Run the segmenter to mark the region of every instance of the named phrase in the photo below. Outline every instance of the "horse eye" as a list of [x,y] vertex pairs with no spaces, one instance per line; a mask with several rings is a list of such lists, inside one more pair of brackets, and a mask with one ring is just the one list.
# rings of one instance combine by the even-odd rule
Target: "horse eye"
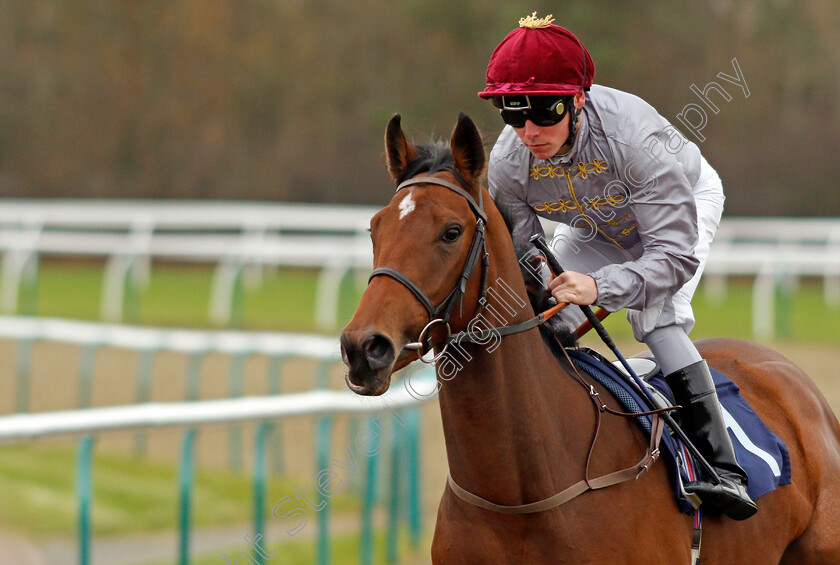
[[455,242],[462,234],[462,228],[459,226],[454,226],[446,229],[442,235],[441,239],[446,242],[449,243]]

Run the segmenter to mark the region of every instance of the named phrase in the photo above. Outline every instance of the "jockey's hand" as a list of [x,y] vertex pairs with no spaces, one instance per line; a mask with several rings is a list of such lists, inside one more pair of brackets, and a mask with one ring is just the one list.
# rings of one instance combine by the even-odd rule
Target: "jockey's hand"
[[549,289],[553,297],[559,302],[566,302],[579,305],[591,305],[598,299],[598,291],[596,282],[591,276],[571,271],[565,271],[564,273],[554,278],[549,284]]

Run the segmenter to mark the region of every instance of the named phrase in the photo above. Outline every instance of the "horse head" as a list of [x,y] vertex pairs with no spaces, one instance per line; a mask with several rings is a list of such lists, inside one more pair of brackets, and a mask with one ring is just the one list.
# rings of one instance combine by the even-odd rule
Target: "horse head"
[[392,373],[416,360],[432,347],[439,348],[451,331],[464,326],[479,307],[481,280],[487,276],[471,276],[480,261],[486,260],[484,229],[486,221],[480,179],[486,159],[480,134],[470,118],[461,113],[448,146],[443,143],[415,147],[405,137],[398,114],[389,121],[385,137],[387,170],[398,187],[391,202],[372,218],[370,228],[373,250],[374,271],[355,314],[341,334],[342,357],[348,367],[346,381],[350,389],[359,394],[377,396],[387,390]]

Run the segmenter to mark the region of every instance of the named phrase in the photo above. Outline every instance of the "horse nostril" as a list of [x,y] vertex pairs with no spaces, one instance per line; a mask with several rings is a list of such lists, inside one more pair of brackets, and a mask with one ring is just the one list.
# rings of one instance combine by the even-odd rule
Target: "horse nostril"
[[380,369],[388,366],[394,361],[394,348],[391,342],[385,337],[378,334],[367,336],[361,343],[361,348],[368,362],[369,366],[373,369]]

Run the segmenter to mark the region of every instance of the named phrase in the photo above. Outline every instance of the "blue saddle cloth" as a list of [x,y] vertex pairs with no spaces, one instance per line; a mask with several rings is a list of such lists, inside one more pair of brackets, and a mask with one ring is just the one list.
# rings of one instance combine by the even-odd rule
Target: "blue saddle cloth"
[[[748,492],[753,501],[782,485],[791,483],[791,471],[788,450],[779,437],[766,426],[739,393],[739,387],[721,372],[711,369],[714,382],[738,462],[748,474]],[[611,392],[628,412],[646,412],[647,401],[643,399],[643,393],[614,367],[598,355],[583,349],[567,350],[572,361]],[[677,474],[681,475],[683,483],[689,480],[685,467],[679,464],[678,453],[682,450],[678,440],[665,433],[662,437],[660,448],[663,458],[668,461],[672,474],[678,506],[683,513],[694,514],[693,504],[682,495]],[[673,403],[673,396],[661,372],[647,380]],[[649,435],[652,421],[651,416],[638,416],[637,421]]]

